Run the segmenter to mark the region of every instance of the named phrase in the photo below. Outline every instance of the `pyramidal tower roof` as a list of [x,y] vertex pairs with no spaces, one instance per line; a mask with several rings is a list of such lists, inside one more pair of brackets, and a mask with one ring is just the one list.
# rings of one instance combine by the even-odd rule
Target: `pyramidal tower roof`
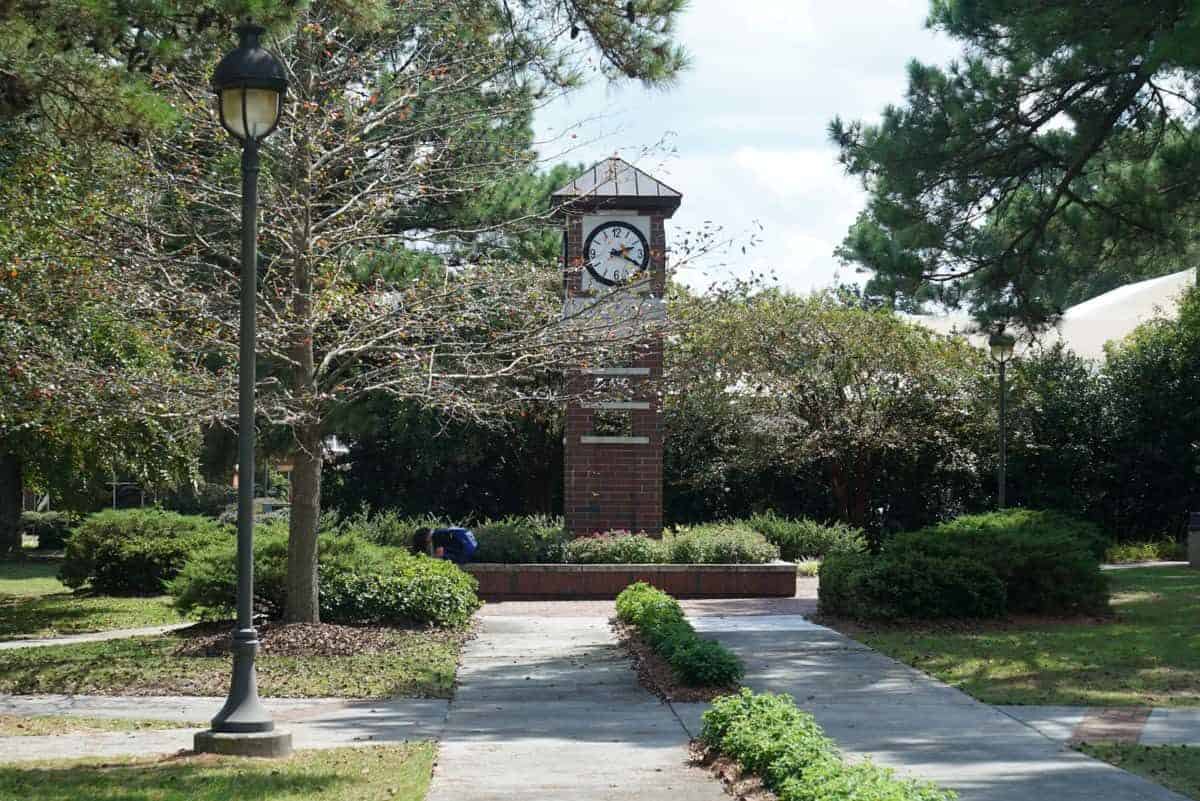
[[679,206],[682,199],[681,193],[620,158],[612,157],[595,164],[552,194],[551,199],[556,208],[569,207],[576,210],[612,209],[657,210],[670,217]]

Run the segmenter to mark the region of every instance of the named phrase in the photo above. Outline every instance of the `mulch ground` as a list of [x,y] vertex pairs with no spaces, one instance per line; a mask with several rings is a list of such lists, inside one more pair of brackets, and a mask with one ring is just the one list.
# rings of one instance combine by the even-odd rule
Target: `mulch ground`
[[706,702],[720,696],[736,692],[736,687],[692,687],[679,682],[669,664],[646,643],[636,630],[614,619],[611,623],[619,642],[630,654],[633,660],[632,668],[637,672],[639,684],[663,700],[682,702]]
[[[263,623],[258,628],[261,654],[281,656],[349,656],[365,653],[381,653],[398,649],[396,628],[302,623]],[[173,653],[178,656],[217,657],[228,655],[232,647],[231,623],[201,624],[178,631],[174,635],[185,640]]]
[[777,795],[764,787],[762,781],[759,777],[746,773],[738,762],[716,752],[696,740],[690,744],[689,757],[692,765],[708,770],[714,777],[721,781],[726,792],[740,801],[777,801]]

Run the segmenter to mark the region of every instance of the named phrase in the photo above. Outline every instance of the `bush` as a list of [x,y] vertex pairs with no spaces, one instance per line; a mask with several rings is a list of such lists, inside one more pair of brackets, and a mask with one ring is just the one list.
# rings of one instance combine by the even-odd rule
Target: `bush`
[[568,563],[583,564],[638,564],[661,563],[668,561],[668,548],[663,541],[643,535],[634,535],[627,532],[611,532],[605,535],[582,536],[571,541],[565,546],[565,559]]
[[823,613],[862,619],[892,619],[991,618],[1003,616],[1006,610],[1005,587],[997,575],[988,567],[960,557],[944,557],[917,552],[901,551],[875,557],[864,554],[835,554],[825,559],[820,569],[820,604]]
[[820,600],[822,612],[860,618],[905,618],[996,617],[1011,613],[1059,614],[1102,611],[1107,606],[1108,588],[1096,555],[1099,534],[1093,526],[1053,513],[1016,510],[960,518],[928,529],[894,536],[877,557],[850,553],[833,555],[825,559],[820,570]]
[[848,764],[811,715],[797,709],[792,698],[786,695],[756,694],[743,688],[738,694],[718,698],[704,714],[701,740],[711,748],[739,762],[744,769],[759,776],[781,801],[950,801],[955,795],[928,783],[899,778],[889,769],[879,767],[868,761]]
[[38,541],[37,549],[42,550],[56,550],[64,548],[67,539],[70,534],[73,521],[69,515],[63,512],[48,511],[50,512],[24,512],[21,517],[21,534],[36,537]]
[[669,595],[643,582],[638,582],[628,587],[619,594],[616,605],[618,619],[634,627],[650,646],[666,660],[680,681],[691,686],[725,687],[735,684],[743,675],[743,666],[736,656],[718,642],[700,638],[687,621],[678,602]]
[[768,542],[763,536],[744,525],[733,523],[716,523],[680,529],[665,538],[668,551],[668,561],[678,564],[761,564],[780,559],[779,549]]
[[165,582],[175,577],[191,556],[216,543],[233,543],[229,531],[210,519],[197,516],[186,516],[155,509],[108,510],[95,514],[83,521],[66,542],[66,558],[60,570],[60,579],[73,589],[88,584],[97,592],[112,594],[157,594],[163,592]]
[[1106,549],[1104,561],[1113,564],[1123,564],[1154,561],[1180,561],[1188,559],[1186,547],[1183,543],[1173,540],[1165,539],[1154,541],[1132,542],[1113,545]]
[[768,542],[778,546],[782,559],[797,562],[808,559],[821,559],[830,554],[848,552],[864,552],[867,548],[867,541],[862,530],[840,522],[822,524],[807,518],[792,519],[779,516],[772,512],[756,515],[747,521],[748,526],[765,537]]
[[[427,624],[452,627],[464,624],[479,607],[476,580],[449,562],[409,554],[406,550],[375,545],[356,532],[323,529],[318,538],[319,604],[323,622],[351,624]],[[177,608],[186,614],[208,620],[222,619],[233,614],[236,595],[236,543],[223,543],[195,555],[168,587]],[[287,524],[279,523],[259,526],[255,539],[255,605],[258,612],[272,618],[280,617],[286,602]]]
[[369,542],[379,545],[406,549],[410,548],[414,532],[419,528],[439,528],[451,525],[446,519],[431,515],[413,516],[405,517],[392,510],[372,513],[365,507],[357,513],[336,522],[330,521],[327,525],[331,528],[336,528],[339,533],[359,536]]
[[534,516],[512,516],[497,520],[490,520],[473,529],[479,545],[473,561],[493,563],[559,563],[564,561],[568,538],[561,518]]

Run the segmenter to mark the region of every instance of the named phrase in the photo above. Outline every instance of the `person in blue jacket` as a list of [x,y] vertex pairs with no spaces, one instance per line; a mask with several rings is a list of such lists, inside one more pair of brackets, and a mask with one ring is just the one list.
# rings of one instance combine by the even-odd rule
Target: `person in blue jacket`
[[436,528],[418,528],[413,535],[411,550],[418,554],[423,553],[434,558],[445,559],[460,565],[470,562],[477,548],[477,544],[474,534],[469,529],[458,527]]

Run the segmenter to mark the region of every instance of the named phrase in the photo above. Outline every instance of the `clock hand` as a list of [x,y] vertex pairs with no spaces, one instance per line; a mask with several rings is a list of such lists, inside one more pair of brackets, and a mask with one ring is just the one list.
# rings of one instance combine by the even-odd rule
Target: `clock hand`
[[618,256],[628,261],[638,267],[639,269],[642,268],[642,264],[629,256],[624,250],[614,249],[610,252],[610,256]]

